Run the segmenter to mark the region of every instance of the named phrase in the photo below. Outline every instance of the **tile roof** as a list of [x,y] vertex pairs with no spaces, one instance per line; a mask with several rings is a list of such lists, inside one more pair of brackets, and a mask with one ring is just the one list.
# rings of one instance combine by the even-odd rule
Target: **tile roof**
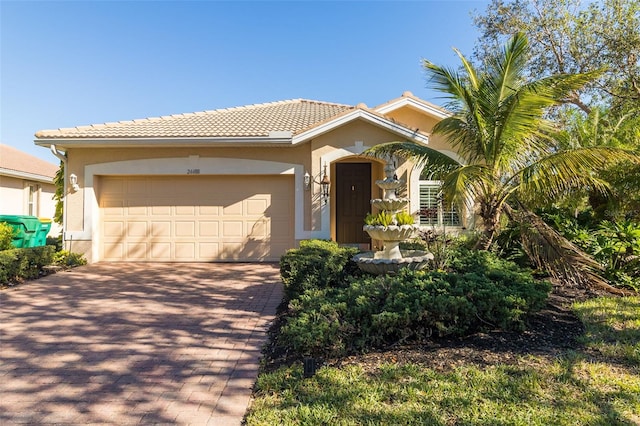
[[143,119],[52,130],[43,130],[36,133],[37,139],[78,138],[178,138],[237,137],[266,137],[273,131],[289,131],[294,135],[355,108],[347,105],[302,99],[289,100],[224,109]]
[[0,174],[15,174],[11,172],[17,172],[17,174],[26,174],[47,178],[53,179],[59,167],[56,165],[26,153],[8,145],[0,144]]

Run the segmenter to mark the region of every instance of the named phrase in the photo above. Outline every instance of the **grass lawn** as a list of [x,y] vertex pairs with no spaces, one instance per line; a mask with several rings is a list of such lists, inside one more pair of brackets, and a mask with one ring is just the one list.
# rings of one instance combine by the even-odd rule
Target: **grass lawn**
[[301,365],[283,367],[273,372],[261,374],[257,382],[255,400],[246,418],[248,425],[550,425],[640,425],[640,297],[627,298],[601,298],[575,304],[572,309],[584,323],[586,330],[579,346],[554,357],[543,355],[520,355],[516,364],[478,365],[471,363],[456,366],[444,371],[420,364],[383,363],[372,369],[356,365],[320,368],[313,378],[303,379]]

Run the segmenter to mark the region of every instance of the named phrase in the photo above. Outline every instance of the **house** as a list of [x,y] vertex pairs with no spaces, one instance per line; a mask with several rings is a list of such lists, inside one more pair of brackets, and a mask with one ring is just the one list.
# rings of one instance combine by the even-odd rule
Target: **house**
[[[429,145],[460,161],[445,139],[429,136],[434,124],[448,115],[445,110],[405,92],[401,97],[374,108],[300,99],[208,111],[37,132],[35,144],[48,147],[66,163],[67,182],[64,236],[74,252],[82,253],[91,261],[276,261],[288,249],[296,246],[300,240],[318,238],[367,247],[375,245],[362,230],[363,218],[371,210],[370,199],[382,197],[374,181],[384,178],[384,161],[360,155],[367,148],[384,142],[406,140]],[[398,175],[406,180],[413,213],[435,201],[434,183],[420,184],[420,170],[404,162],[398,169]],[[449,225],[464,225],[464,217]],[[440,216],[436,221],[449,220]]]
[[[0,144],[0,215],[26,215],[49,219],[54,218],[56,202],[53,198],[55,193],[54,176],[58,170],[58,166],[26,153],[8,145]],[[57,236],[60,232],[60,227],[54,222],[48,236]]]

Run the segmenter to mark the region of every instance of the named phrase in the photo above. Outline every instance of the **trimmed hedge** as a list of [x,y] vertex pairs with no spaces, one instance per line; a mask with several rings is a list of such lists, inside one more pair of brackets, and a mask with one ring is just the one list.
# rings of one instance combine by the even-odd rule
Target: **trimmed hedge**
[[55,247],[51,246],[41,246],[43,247],[25,248],[20,248],[0,251],[0,285],[7,285],[15,283],[25,279],[34,279],[40,276],[43,267],[52,264]]
[[435,336],[462,336],[484,329],[521,330],[525,328],[526,315],[543,307],[552,286],[547,282],[534,279],[531,273],[488,252],[462,250],[456,251],[452,269],[448,272],[403,270],[395,276],[351,278],[341,286],[317,287],[307,289],[289,302],[289,310],[277,340],[277,345],[300,356],[337,356],[408,341],[420,341]]
[[300,242],[300,248],[288,250],[282,257],[280,261],[280,271],[284,285],[285,299],[290,300],[296,298],[308,290],[343,286],[347,285],[347,276],[359,274],[359,268],[351,258],[360,251],[352,247],[342,247],[333,241],[321,240],[305,240]]

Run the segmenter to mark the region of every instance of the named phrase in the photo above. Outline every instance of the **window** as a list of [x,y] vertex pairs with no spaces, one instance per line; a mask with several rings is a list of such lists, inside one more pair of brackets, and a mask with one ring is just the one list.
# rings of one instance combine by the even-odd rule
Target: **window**
[[38,216],[38,200],[39,186],[36,184],[28,184],[28,215],[33,216]]
[[456,207],[443,201],[442,199],[441,188],[441,181],[427,180],[422,180],[419,182],[420,194],[420,225],[439,226],[461,226],[460,216]]

